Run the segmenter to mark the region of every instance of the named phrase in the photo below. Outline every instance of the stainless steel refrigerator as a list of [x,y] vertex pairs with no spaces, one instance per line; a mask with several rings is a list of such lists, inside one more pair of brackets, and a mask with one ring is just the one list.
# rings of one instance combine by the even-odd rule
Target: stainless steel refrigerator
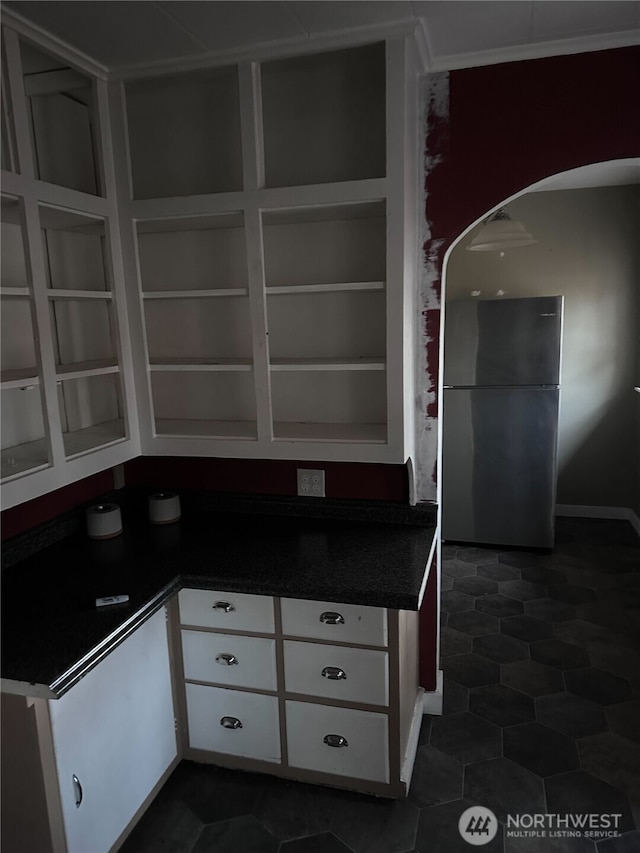
[[446,305],[444,349],[444,386],[442,501],[443,539],[485,544],[551,548],[554,542],[557,442],[563,297],[542,297],[452,301]]

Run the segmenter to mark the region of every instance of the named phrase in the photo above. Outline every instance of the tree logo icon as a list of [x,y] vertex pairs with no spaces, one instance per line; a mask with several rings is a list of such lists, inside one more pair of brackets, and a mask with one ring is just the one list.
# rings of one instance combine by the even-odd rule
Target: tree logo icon
[[458,823],[458,828],[461,836],[465,841],[474,846],[482,846],[491,842],[496,835],[498,830],[498,822],[496,816],[490,809],[480,806],[474,806],[465,810],[461,816]]

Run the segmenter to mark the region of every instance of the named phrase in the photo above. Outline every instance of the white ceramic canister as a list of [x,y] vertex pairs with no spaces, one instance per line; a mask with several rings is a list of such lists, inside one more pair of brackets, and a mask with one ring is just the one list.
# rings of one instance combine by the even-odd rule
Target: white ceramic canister
[[87,529],[88,536],[93,539],[104,539],[117,536],[122,533],[123,528],[120,508],[117,504],[109,503],[91,505],[86,511]]
[[148,500],[149,518],[150,522],[154,524],[168,524],[179,520],[181,515],[180,502],[179,495],[174,492],[158,492],[150,495]]

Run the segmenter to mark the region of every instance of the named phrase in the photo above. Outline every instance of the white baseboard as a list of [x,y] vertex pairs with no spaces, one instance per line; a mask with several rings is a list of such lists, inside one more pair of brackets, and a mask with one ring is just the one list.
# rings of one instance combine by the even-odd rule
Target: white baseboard
[[436,689],[433,691],[425,691],[423,698],[423,714],[436,715],[442,715],[443,707],[443,670],[437,670]]
[[625,507],[596,506],[582,505],[566,505],[558,504],[556,507],[556,516],[575,517],[628,520],[640,537],[640,518],[631,508]]

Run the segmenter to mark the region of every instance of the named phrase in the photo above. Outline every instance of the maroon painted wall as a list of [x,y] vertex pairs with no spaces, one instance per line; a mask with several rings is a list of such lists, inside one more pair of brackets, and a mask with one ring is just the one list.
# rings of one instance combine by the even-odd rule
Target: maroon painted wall
[[[640,155],[640,111],[637,106],[640,89],[640,47],[613,50],[496,65],[450,72],[448,111],[435,101],[429,105],[426,147],[427,161],[430,165],[426,183],[426,217],[431,238],[423,245],[425,264],[432,264],[437,274],[432,284],[436,296],[440,296],[443,260],[447,250],[462,231],[503,200],[546,177],[584,165]],[[435,687],[437,622],[432,591],[428,586],[421,614],[421,683],[427,690]],[[429,390],[437,395],[440,309],[425,310],[423,320],[427,344]],[[438,403],[434,396],[424,417],[437,419]]]
[[159,488],[207,489],[219,492],[283,496],[295,496],[297,492],[296,468],[319,468],[325,470],[325,489],[327,498],[374,500],[408,503],[408,473],[404,465],[274,460],[255,460],[184,457],[140,457],[125,464],[125,481],[127,486],[144,486]]
[[1,516],[2,536],[2,541],[49,520],[88,501],[114,488],[113,471],[110,469],[87,478],[24,503],[3,511]]

